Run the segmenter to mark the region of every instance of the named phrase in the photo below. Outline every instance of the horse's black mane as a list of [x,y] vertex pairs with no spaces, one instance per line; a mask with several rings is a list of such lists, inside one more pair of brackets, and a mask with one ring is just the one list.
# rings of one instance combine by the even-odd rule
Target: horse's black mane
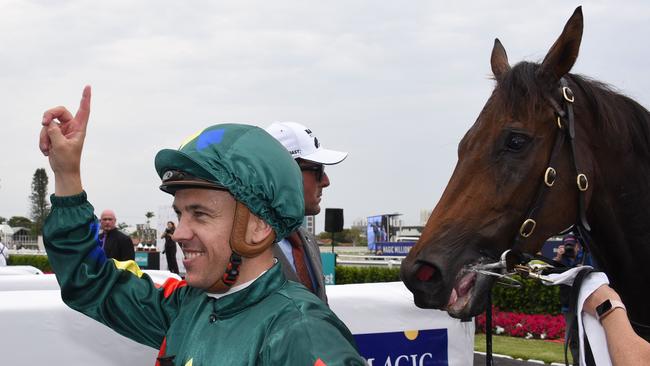
[[[650,159],[650,112],[634,100],[624,95],[609,85],[578,74],[568,74],[567,78],[570,84],[577,85],[576,94],[584,99],[590,111],[594,114],[596,126],[604,136],[609,136],[614,141],[629,141],[637,155]],[[503,106],[515,115],[534,115],[544,108],[548,108],[547,96],[556,95],[558,85],[549,85],[543,82],[539,75],[540,64],[529,62],[521,62],[516,65],[498,81],[498,86],[495,92],[502,93],[502,101],[507,105]]]

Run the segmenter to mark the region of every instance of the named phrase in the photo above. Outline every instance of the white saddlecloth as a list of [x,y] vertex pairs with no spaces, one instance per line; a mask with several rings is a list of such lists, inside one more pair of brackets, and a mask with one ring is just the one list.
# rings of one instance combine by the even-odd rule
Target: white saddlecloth
[[[597,366],[611,366],[612,364],[608,350],[606,337],[604,329],[598,320],[592,315],[582,311],[584,303],[589,295],[590,295],[603,284],[609,284],[607,276],[601,272],[592,272],[586,276],[583,280],[578,297],[577,319],[579,328],[578,330],[580,345],[580,365],[585,366],[584,333],[588,335],[589,344]],[[563,284],[571,286],[576,275],[582,270],[590,266],[582,266],[573,268],[560,274],[552,274],[547,277],[556,285]]]

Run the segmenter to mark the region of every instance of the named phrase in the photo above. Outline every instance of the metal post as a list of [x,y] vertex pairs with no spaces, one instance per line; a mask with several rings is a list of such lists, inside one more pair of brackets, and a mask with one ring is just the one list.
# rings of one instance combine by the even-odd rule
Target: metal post
[[334,234],[333,232],[331,233],[332,237],[331,245],[332,247],[332,253],[334,256],[334,266],[336,269],[337,261],[337,254],[335,253],[334,246]]
[[492,331],[491,327],[492,323],[492,310],[491,291],[488,291],[488,295],[486,313],[486,326],[485,324],[486,330],[486,366],[493,366],[492,357]]

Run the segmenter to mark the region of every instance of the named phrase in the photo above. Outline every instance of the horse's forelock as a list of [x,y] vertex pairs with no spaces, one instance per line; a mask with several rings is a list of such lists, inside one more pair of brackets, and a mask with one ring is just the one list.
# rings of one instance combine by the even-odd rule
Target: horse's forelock
[[524,116],[532,116],[537,114],[543,109],[548,107],[548,103],[546,97],[552,89],[550,85],[545,85],[538,75],[540,65],[536,63],[526,62],[520,62],[513,67],[508,73],[498,80],[497,87],[495,91],[501,104],[501,108],[517,117]]

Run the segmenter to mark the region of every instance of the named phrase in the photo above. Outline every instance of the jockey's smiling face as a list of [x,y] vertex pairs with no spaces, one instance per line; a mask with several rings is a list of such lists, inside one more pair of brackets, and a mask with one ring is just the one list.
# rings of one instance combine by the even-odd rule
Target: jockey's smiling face
[[203,289],[207,289],[222,277],[224,269],[228,264],[231,252],[229,241],[233,224],[236,202],[232,195],[226,191],[203,189],[183,189],[176,192],[173,207],[178,217],[178,224],[172,238],[180,244],[184,255],[183,263],[186,269],[186,281],[191,286]]

